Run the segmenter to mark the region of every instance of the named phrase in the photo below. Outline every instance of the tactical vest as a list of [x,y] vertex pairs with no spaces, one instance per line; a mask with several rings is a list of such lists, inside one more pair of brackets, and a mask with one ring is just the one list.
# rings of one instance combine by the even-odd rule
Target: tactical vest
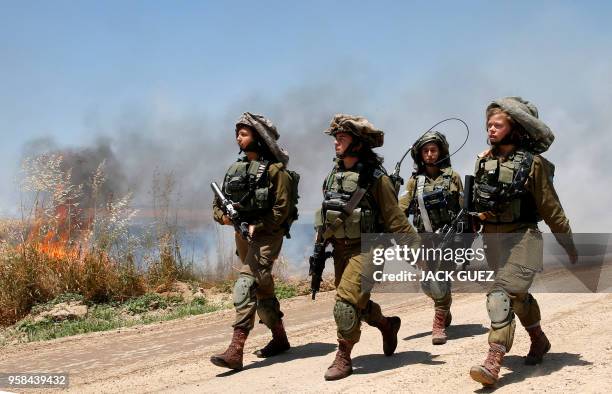
[[[328,175],[323,185],[324,200],[321,208],[315,214],[315,227],[328,226],[338,218],[354,192],[360,187],[360,173],[355,171],[343,170],[336,166],[332,172]],[[371,186],[384,174],[384,170],[378,169],[372,174],[372,179],[367,186],[368,190],[352,213],[334,233],[333,237],[340,239],[355,239],[360,238],[362,233],[383,232],[384,226],[375,200],[370,190]]]
[[451,167],[447,167],[441,170],[441,174],[436,179],[432,180],[423,175],[416,175],[415,188],[413,192],[413,198],[409,207],[409,214],[413,214],[413,223],[419,232],[424,232],[425,228],[419,207],[418,194],[419,177],[423,176],[425,180],[422,192],[424,205],[434,232],[438,229],[451,222],[458,212],[460,208],[459,206],[458,195],[454,195],[451,191],[452,177],[453,171]]
[[507,160],[503,162],[494,157],[483,157],[478,159],[476,163],[474,189],[474,199],[475,207],[478,212],[491,212],[495,215],[485,220],[490,223],[512,223],[517,222],[536,223],[540,220],[533,196],[524,187],[533,162],[533,154],[525,150],[519,149],[509,156]]
[[229,168],[224,178],[223,187],[224,194],[233,202],[238,203],[236,208],[244,220],[249,221],[257,218],[273,206],[273,197],[269,192],[268,162],[262,161],[248,161],[245,159],[240,159]]

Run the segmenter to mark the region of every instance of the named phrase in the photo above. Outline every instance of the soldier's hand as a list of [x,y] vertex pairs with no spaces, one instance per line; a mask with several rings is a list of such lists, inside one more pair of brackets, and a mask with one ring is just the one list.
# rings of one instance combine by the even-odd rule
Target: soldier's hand
[[255,226],[254,224],[250,224],[248,228],[249,236],[251,236],[252,237],[255,231]]
[[232,223],[230,219],[227,215],[223,215],[222,217],[223,225],[232,225]]

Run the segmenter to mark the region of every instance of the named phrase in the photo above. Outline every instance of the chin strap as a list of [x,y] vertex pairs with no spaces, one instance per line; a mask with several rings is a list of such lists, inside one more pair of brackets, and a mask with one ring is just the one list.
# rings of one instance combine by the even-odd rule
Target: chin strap
[[344,152],[340,154],[336,154],[337,159],[343,159],[347,157],[357,157],[359,154],[359,150],[355,150],[355,148],[361,144],[360,141],[359,141],[355,138],[348,146]]

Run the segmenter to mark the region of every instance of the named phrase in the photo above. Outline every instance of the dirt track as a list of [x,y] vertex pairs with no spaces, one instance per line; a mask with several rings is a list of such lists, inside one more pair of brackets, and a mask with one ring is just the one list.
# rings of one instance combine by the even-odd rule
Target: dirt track
[[[324,382],[323,375],[335,352],[335,327],[332,315],[333,293],[322,293],[314,304],[307,296],[282,302],[292,348],[287,354],[265,360],[257,359],[251,352],[268,342],[269,334],[259,324],[247,341],[244,371],[238,373],[228,372],[209,363],[210,355],[225,348],[231,333],[232,310],[154,325],[31,344],[5,349],[0,357],[0,372],[68,372],[70,376],[70,391],[79,392],[296,392],[328,391],[337,392],[389,392],[489,392],[471,380],[468,373],[470,366],[483,360],[486,349],[486,316],[483,294],[457,294],[453,306],[453,325],[449,328],[450,341],[444,346],[432,346],[429,336],[433,311],[430,300],[419,294],[375,294],[373,298],[381,303],[385,313],[399,315],[403,321],[397,353],[392,357],[383,357],[380,335],[376,329],[364,325],[362,340],[353,351],[354,375],[338,382]],[[552,392],[608,392],[612,384],[610,369],[612,358],[612,294],[536,294],[543,316],[543,327],[552,342],[552,348],[543,365],[532,367],[523,365],[522,357],[529,348],[528,336],[518,324],[514,347],[506,358],[497,392],[547,391]]]

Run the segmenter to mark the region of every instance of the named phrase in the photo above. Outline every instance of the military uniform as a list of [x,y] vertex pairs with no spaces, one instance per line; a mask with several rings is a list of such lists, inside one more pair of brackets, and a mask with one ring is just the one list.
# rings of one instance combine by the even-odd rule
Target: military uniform
[[499,108],[512,117],[526,134],[528,146],[518,148],[505,157],[497,155],[494,149],[487,150],[477,157],[475,172],[474,202],[482,223],[482,232],[486,248],[486,255],[489,266],[497,272],[491,291],[487,294],[487,308],[491,322],[488,340],[490,345],[489,354],[483,365],[472,367],[471,374],[474,379],[486,385],[495,384],[504,354],[511,349],[514,337],[516,315],[531,337],[532,346],[525,360],[527,364],[541,363],[543,355],[550,349],[550,344],[540,327],[540,310],[536,300],[529,289],[537,272],[543,270],[543,248],[542,237],[537,224],[540,220],[544,220],[569,255],[576,256],[576,250],[571,237],[571,228],[553,185],[554,166],[539,154],[546,150],[554,138],[550,129],[537,118],[537,108],[519,98],[510,97],[493,102],[488,108]]
[[[289,157],[276,144],[279,135],[272,123],[260,115],[245,113],[236,124],[236,131],[242,125],[250,127],[257,135],[259,143],[265,144],[276,160],[269,161],[262,158],[250,161],[243,156],[229,168],[224,178],[222,189],[226,197],[238,204],[237,209],[242,220],[255,227],[249,242],[236,232],[235,237],[237,253],[242,263],[239,276],[235,283],[233,291],[233,301],[236,312],[236,317],[233,325],[234,336],[227,352],[211,357],[211,361],[216,365],[233,369],[241,369],[244,343],[249,332],[254,326],[256,313],[262,323],[272,330],[273,340],[256,354],[261,357],[268,357],[287,350],[289,346],[282,321],[283,314],[274,291],[274,281],[272,275],[273,265],[281,250],[283,239],[288,230],[287,225],[290,214],[292,198],[291,178],[285,167]],[[213,203],[213,217],[218,223],[223,224],[223,214],[217,198]]]
[[[282,163],[274,163],[267,166],[265,174],[259,180],[260,185],[255,190],[254,195],[248,203],[243,205],[241,211],[248,223],[255,225],[255,230],[250,244],[239,235],[235,234],[237,253],[242,263],[238,280],[236,282],[234,294],[234,305],[236,309],[236,319],[233,326],[251,330],[254,325],[256,311],[261,321],[270,329],[283,317],[279,303],[275,295],[272,274],[273,264],[280,252],[285,232],[284,224],[289,213],[290,194],[291,190],[289,177]],[[241,195],[248,193],[249,168],[256,168],[266,163],[251,161],[243,158],[230,167],[225,177],[223,188],[227,196],[233,201],[238,201]],[[222,224],[223,213],[215,199],[214,210],[214,219]],[[235,190],[230,190],[232,182],[238,184]]]
[[[461,209],[463,187],[461,179],[458,173],[452,169],[449,154],[449,146],[444,135],[438,132],[428,131],[415,142],[411,150],[411,154],[415,163],[415,171],[406,183],[406,192],[399,200],[399,207],[408,216],[412,215],[414,224],[419,233],[435,232],[447,224],[451,223]],[[435,312],[432,330],[432,344],[444,344],[448,338],[445,329],[451,322],[450,308],[452,303],[451,286],[450,282],[435,281],[430,283],[422,282],[423,291],[434,301]],[[422,147],[431,142],[436,143],[439,148],[439,163],[435,165],[440,169],[437,177],[432,178],[427,175],[421,154]],[[454,262],[445,266],[435,267],[439,270],[455,270]]]
[[[383,317],[380,306],[369,298],[374,279],[369,275],[373,261],[361,252],[361,232],[382,232],[405,233],[410,245],[416,245],[419,241],[418,235],[399,208],[394,186],[379,163],[375,167],[359,162],[350,169],[345,168],[342,160],[337,160],[334,169],[326,178],[323,185],[324,202],[322,208],[315,214],[315,225],[319,231],[328,227],[341,215],[342,209],[332,209],[327,207],[338,204],[325,204],[333,200],[346,203],[358,188],[366,188],[367,192],[353,211],[327,240],[333,247],[333,252],[336,292],[336,303],[333,311],[336,322],[339,347],[336,359],[324,377],[330,381],[348,376],[352,372],[350,354],[353,345],[359,341],[361,332],[361,320],[380,329],[383,336],[383,349],[386,355],[392,355],[397,344],[397,332],[401,323],[398,317]],[[326,133],[333,136],[340,132],[350,133],[360,141],[367,143],[370,148],[382,145],[383,132],[374,128],[365,118],[341,114],[335,116]]]

